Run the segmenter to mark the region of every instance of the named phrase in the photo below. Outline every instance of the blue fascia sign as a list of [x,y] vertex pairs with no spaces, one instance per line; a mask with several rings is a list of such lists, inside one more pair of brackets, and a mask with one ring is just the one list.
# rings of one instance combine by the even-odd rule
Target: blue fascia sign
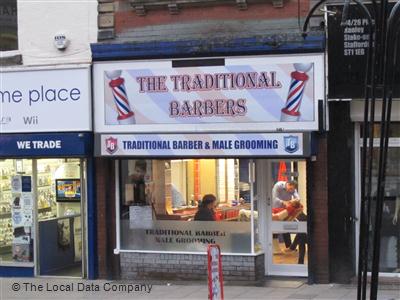
[[86,133],[69,133],[55,134],[51,133],[41,134],[4,134],[0,135],[0,157],[41,157],[80,156],[88,156],[92,154],[93,138],[92,133]]
[[292,133],[209,133],[171,134],[106,134],[96,135],[96,156],[104,156],[159,157],[290,157],[305,157],[309,156],[310,149],[310,142],[309,133],[302,132]]

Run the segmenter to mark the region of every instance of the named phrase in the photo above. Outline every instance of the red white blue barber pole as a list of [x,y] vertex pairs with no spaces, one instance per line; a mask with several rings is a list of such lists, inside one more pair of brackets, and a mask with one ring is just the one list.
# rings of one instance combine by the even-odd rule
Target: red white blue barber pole
[[136,122],[135,118],[134,113],[130,107],[130,106],[124,83],[124,79],[121,76],[122,70],[115,70],[113,71],[105,71],[106,75],[110,80],[109,85],[113,93],[114,101],[118,114],[117,120],[119,124],[135,124]]
[[207,249],[208,263],[208,279],[209,295],[208,299],[213,300],[224,300],[223,279],[222,266],[221,255],[221,251],[219,246],[215,244],[209,244]]
[[291,81],[286,103],[284,108],[281,111],[281,121],[298,121],[301,115],[300,108],[304,92],[305,84],[309,77],[306,73],[312,68],[313,63],[295,63],[294,65],[295,71],[291,73]]

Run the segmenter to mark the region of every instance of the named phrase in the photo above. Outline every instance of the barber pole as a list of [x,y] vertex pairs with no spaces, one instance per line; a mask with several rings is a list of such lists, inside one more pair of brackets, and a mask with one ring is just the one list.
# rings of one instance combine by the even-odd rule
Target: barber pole
[[221,251],[219,245],[213,244],[209,244],[207,249],[208,265],[208,283],[209,291],[208,300],[224,300],[223,279],[222,266],[221,255]]
[[130,107],[126,90],[124,83],[125,80],[121,77],[122,70],[117,70],[113,71],[107,71],[105,72],[107,76],[110,80],[109,85],[112,91],[113,97],[114,97],[114,101],[118,114],[117,121],[118,119],[119,124],[135,124],[136,122],[135,118],[134,113]]
[[291,81],[286,103],[285,107],[281,111],[281,121],[298,121],[301,115],[300,108],[304,92],[306,82],[309,78],[306,73],[311,69],[313,64],[311,63],[301,64],[303,63],[295,63],[294,65],[295,71],[291,73]]

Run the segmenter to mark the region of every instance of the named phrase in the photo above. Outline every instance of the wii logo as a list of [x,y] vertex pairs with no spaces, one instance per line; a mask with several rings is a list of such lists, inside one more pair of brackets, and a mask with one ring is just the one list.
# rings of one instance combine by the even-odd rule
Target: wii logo
[[39,116],[25,116],[27,117],[23,117],[23,121],[25,125],[37,125],[39,124],[38,117]]

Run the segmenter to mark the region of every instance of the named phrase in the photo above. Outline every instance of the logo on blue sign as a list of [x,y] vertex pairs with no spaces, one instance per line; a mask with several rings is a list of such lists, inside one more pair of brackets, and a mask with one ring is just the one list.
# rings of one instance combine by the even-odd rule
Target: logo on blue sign
[[114,154],[118,149],[118,142],[117,138],[110,137],[105,140],[105,147],[106,151],[110,154]]
[[297,151],[299,149],[299,145],[298,138],[299,137],[291,135],[289,136],[284,137],[284,150],[289,153],[293,153]]

